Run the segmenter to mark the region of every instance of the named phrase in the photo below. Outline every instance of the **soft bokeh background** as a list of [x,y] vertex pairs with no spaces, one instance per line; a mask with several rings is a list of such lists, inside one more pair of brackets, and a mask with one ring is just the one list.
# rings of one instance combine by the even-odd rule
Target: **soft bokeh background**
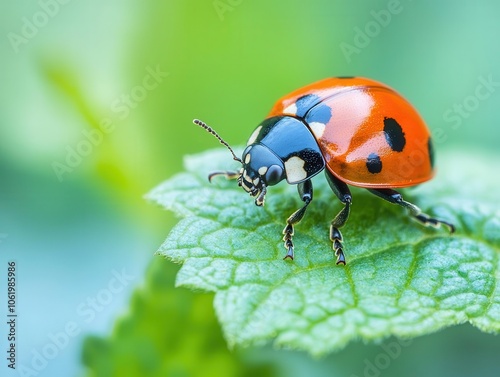
[[[216,140],[190,123],[197,116],[212,125],[232,144],[242,144],[280,95],[321,78],[342,75],[359,75],[375,78],[399,89],[420,111],[435,134],[438,158],[451,149],[500,156],[499,106],[500,96],[500,3],[493,0],[471,1],[361,1],[169,0],[165,1],[27,0],[1,3],[0,183],[0,291],[5,292],[7,260],[18,262],[18,366],[37,376],[127,375],[128,353],[117,350],[117,317],[123,332],[144,334],[161,327],[154,342],[145,335],[140,342],[131,337],[128,352],[155,356],[145,376],[168,370],[167,375],[239,375],[262,374],[327,376],[338,375],[499,375],[500,339],[465,325],[416,339],[379,371],[366,367],[386,352],[380,345],[353,344],[337,354],[318,361],[298,352],[263,349],[227,351],[211,308],[211,295],[173,288],[175,267],[153,255],[175,220],[173,216],[145,202],[141,196],[157,184],[182,169],[182,156],[216,146]],[[162,287],[158,307],[146,306],[150,313],[144,329],[127,320],[131,301],[136,312],[149,300],[133,291],[148,292],[158,284]],[[15,375],[1,358],[0,375]],[[6,317],[6,297],[0,300],[1,324]],[[158,365],[163,356],[170,360],[167,370]],[[6,336],[0,335],[2,351],[7,347]],[[105,364],[107,360],[123,366],[113,368]],[[0,325],[0,334],[7,333],[6,325]],[[166,276],[160,284],[152,277]],[[100,361],[99,354],[114,354]]]

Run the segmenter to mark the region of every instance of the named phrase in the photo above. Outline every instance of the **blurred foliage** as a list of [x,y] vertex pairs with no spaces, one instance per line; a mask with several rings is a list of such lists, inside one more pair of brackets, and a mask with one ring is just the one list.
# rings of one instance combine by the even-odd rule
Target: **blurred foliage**
[[137,290],[131,300],[131,313],[117,322],[111,339],[106,340],[96,337],[88,337],[84,345],[83,363],[91,369],[89,376],[99,377],[138,376],[144,377],[163,376],[271,376],[273,369],[269,362],[253,365],[249,362],[245,363],[238,358],[238,354],[229,351],[221,334],[211,306],[212,294],[195,294],[182,289],[172,289],[176,268],[165,260],[157,257],[148,270],[145,288]]

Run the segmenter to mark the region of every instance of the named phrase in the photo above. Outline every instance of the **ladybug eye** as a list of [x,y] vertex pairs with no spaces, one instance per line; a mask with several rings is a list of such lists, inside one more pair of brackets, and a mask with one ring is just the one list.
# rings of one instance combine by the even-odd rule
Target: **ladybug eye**
[[268,185],[274,185],[281,181],[283,172],[283,170],[280,166],[276,165],[273,165],[268,168],[266,173],[265,176],[265,180]]

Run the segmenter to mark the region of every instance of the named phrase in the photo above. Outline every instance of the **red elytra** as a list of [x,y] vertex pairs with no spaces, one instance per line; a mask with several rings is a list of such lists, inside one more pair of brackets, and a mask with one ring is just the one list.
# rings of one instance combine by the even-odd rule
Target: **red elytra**
[[[370,188],[395,188],[412,186],[430,180],[433,175],[433,151],[430,133],[424,121],[412,105],[392,88],[373,79],[358,78],[329,78],[301,88],[279,99],[267,117],[286,115],[295,116],[294,111],[298,99],[308,95],[316,95],[321,103],[331,108],[332,114],[331,118],[326,124],[322,123],[310,126],[325,159],[328,170],[344,182],[356,186]],[[374,162],[372,172],[366,167],[370,154]]]

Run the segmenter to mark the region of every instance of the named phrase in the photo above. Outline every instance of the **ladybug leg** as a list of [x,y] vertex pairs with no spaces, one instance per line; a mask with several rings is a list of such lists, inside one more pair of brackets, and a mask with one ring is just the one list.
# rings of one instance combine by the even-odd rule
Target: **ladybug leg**
[[344,205],[343,209],[338,213],[332,221],[330,227],[330,239],[333,243],[332,247],[337,258],[336,264],[346,264],[342,241],[344,240],[339,229],[346,223],[350,212],[350,206],[352,201],[352,197],[349,188],[346,183],[340,180],[325,168],[326,178],[332,190]]
[[422,212],[420,208],[413,204],[409,202],[405,201],[400,193],[394,190],[390,189],[368,189],[369,191],[387,201],[391,203],[396,204],[408,209],[411,216],[416,220],[425,226],[429,226],[438,227],[441,225],[445,225],[452,234],[455,230],[454,225],[448,222],[438,219],[432,217]]
[[307,207],[313,198],[313,189],[311,180],[307,180],[302,182],[297,185],[298,192],[303,202],[305,203],[303,207],[294,212],[287,220],[287,224],[283,230],[283,235],[284,246],[287,250],[287,253],[284,259],[294,259],[294,247],[293,243],[292,238],[294,234],[294,225],[298,223],[303,217],[306,211]]

